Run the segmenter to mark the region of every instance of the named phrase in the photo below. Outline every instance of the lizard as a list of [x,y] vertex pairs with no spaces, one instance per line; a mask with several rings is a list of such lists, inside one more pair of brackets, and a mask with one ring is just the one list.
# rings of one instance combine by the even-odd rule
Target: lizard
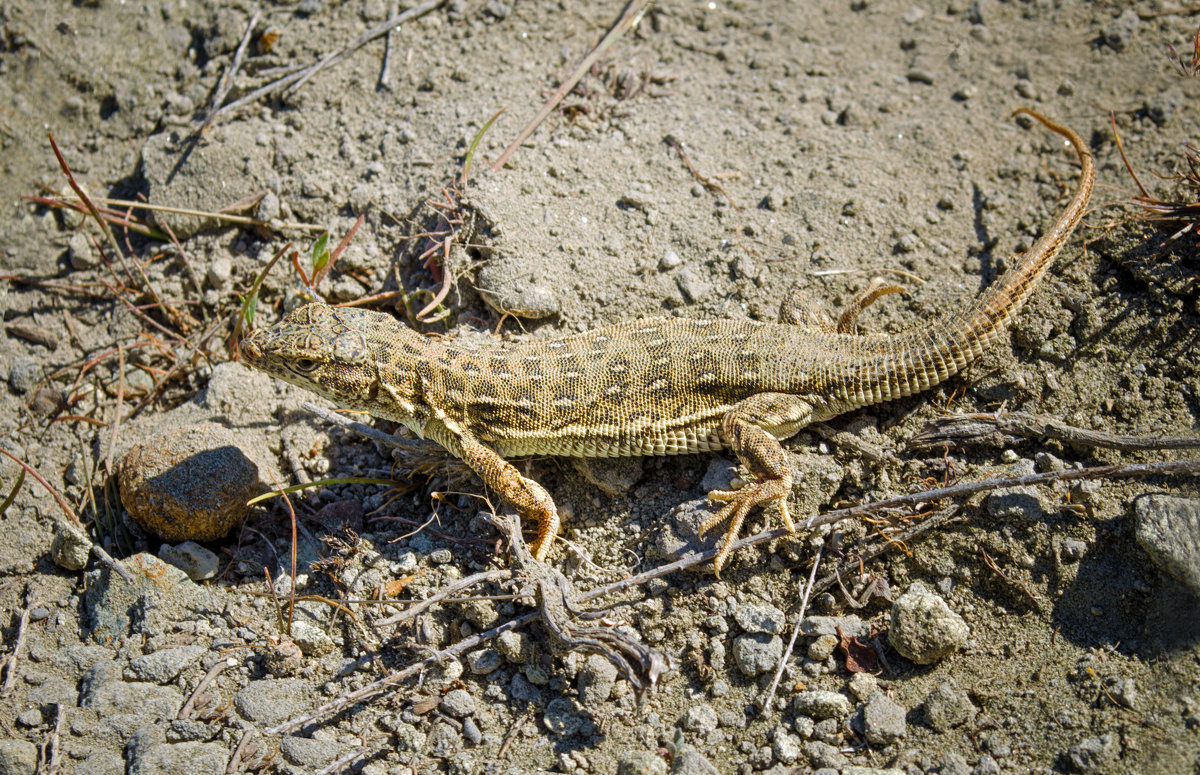
[[554,499],[540,484],[522,475],[508,459],[536,455],[595,457],[689,454],[730,449],[752,476],[741,488],[707,493],[721,507],[699,527],[699,535],[728,522],[724,541],[712,567],[718,576],[752,508],[776,504],[785,528],[796,534],[788,506],[794,476],[781,442],[808,425],[857,409],[922,392],[962,371],[992,345],[1034,291],[1086,210],[1094,183],[1094,162],[1087,146],[1077,133],[1027,108],[1018,108],[1072,145],[1082,171],[1070,201],[1045,233],[962,312],[897,333],[854,333],[853,315],[890,288],[869,287],[836,324],[797,303],[784,302],[780,321],[657,318],[621,323],[548,340],[505,341],[492,336],[479,345],[420,334],[385,312],[311,302],[290,312],[270,327],[254,329],[240,343],[246,364],[326,397],[342,407],[398,422],[456,455],[524,519],[537,523],[533,557],[544,561],[560,526]]

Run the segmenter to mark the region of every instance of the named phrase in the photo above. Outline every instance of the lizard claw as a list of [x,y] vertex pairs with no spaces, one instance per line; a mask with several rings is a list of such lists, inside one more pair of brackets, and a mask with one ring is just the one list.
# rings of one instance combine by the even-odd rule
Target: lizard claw
[[699,526],[698,533],[701,537],[711,529],[728,521],[729,525],[724,541],[714,561],[714,575],[719,579],[720,571],[730,555],[733,543],[738,537],[745,519],[752,507],[776,501],[784,523],[790,534],[795,535],[795,528],[787,506],[787,499],[791,491],[791,482],[784,479],[772,478],[756,481],[737,490],[713,490],[708,495],[708,499],[726,504],[717,513]]

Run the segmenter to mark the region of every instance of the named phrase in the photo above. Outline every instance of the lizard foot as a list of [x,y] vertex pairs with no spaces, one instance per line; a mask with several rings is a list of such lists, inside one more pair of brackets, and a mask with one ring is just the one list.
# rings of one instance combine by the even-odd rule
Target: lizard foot
[[732,545],[739,535],[743,524],[752,507],[776,501],[784,523],[789,532],[794,535],[796,531],[787,506],[787,499],[791,492],[791,482],[781,478],[771,478],[753,482],[737,490],[713,490],[708,495],[709,500],[726,503],[719,511],[700,526],[698,532],[701,537],[711,529],[728,521],[729,525],[723,545],[714,559],[714,575],[719,578],[720,571],[730,555]]

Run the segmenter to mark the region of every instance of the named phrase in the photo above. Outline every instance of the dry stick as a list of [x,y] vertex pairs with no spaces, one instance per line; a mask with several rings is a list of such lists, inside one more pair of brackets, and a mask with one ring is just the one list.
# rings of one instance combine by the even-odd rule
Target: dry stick
[[414,454],[425,454],[436,451],[445,453],[445,449],[435,443],[422,440],[403,439],[391,435],[367,425],[353,421],[342,415],[309,402],[302,402],[302,408],[329,422],[357,433],[371,440]]
[[199,695],[226,669],[235,666],[237,661],[230,657],[219,661],[213,665],[189,697],[176,716],[177,720],[186,720],[190,715]]
[[621,16],[613,25],[605,36],[581,62],[520,133],[491,166],[494,171],[500,170],[509,158],[555,108],[583,77],[608,47],[629,29],[637,23],[649,0],[629,0]]
[[1018,412],[1004,412],[948,415],[934,419],[909,442],[909,446],[929,446],[946,442],[987,442],[997,434],[1005,434],[1009,436],[1054,439],[1070,444],[1128,451],[1200,448],[1200,436],[1139,436],[1108,433],[1072,426],[1050,417]]
[[25,594],[25,605],[20,615],[16,637],[13,648],[4,665],[5,677],[3,684],[0,688],[0,697],[8,695],[12,689],[15,679],[17,664],[25,642],[32,604],[32,587],[27,583]]
[[[236,224],[267,228],[271,228],[272,223],[245,216],[219,211],[209,211],[165,205],[160,205],[132,200],[100,197],[93,197],[93,201],[109,205],[124,206],[137,209],[206,218]],[[281,229],[291,229],[314,232],[321,232],[327,230],[322,225],[297,222],[283,222],[275,224]],[[61,200],[66,204],[71,200]]]
[[759,703],[760,711],[767,712],[771,705],[780,681],[793,651],[800,632],[812,591],[814,587],[816,576],[823,554],[825,543],[818,548],[809,578],[802,595],[801,603],[797,619],[786,648],[778,663],[776,672],[767,691]]
[[248,23],[243,37],[236,51],[232,61],[218,83],[209,106],[208,115],[199,130],[201,134],[206,133],[216,116],[218,110],[231,89],[237,72],[240,67],[255,27],[260,18],[260,12],[256,11]]
[[236,772],[244,751],[254,734],[255,730],[252,726],[245,729],[242,736],[232,754],[225,770],[226,775],[232,775]]
[[[385,38],[385,48],[379,77],[377,81],[377,90],[390,90],[390,79],[391,61],[395,43],[394,38],[394,30],[389,30]],[[398,4],[393,0],[389,7],[388,18],[396,17],[398,11]]]
[[[855,507],[832,511],[808,520],[806,528],[832,523],[870,512],[989,490],[1059,480],[1132,477],[1174,473],[1200,473],[1200,458],[1142,464],[1099,466],[1069,471],[1056,471],[1011,478],[997,478],[921,492]],[[447,658],[457,657],[506,632],[515,630],[541,618],[540,611],[533,611],[489,630],[469,637],[445,649],[300,716],[266,730],[265,734],[281,734],[298,728],[323,716],[339,712],[396,684]],[[679,560],[581,594],[576,601],[582,603],[629,589],[660,577],[713,560],[720,550],[715,548],[689,555]],[[733,542],[731,552],[789,535],[785,528],[776,528]]]
[[290,88],[297,89],[310,77],[326,67],[336,63],[367,43],[405,22],[424,15],[444,4],[447,0],[428,0],[415,6],[363,33],[338,50],[326,55],[319,60],[299,70],[277,79],[235,101],[220,108],[212,118],[212,120],[268,95]]
[[61,765],[60,754],[60,743],[66,716],[61,703],[55,703],[55,725],[48,735],[41,751],[42,760],[46,765],[37,771],[42,775],[56,775]]
[[513,577],[513,571],[508,569],[498,569],[474,574],[468,577],[457,580],[445,586],[432,596],[415,603],[408,608],[383,620],[371,623],[376,627],[388,626],[394,624],[400,624],[417,616],[439,602],[452,597],[458,592],[469,588],[477,584],[502,581]]
[[326,767],[316,772],[314,775],[331,775],[334,773],[349,772],[348,764],[359,758],[363,758],[375,752],[383,749],[384,743],[374,743],[376,744],[362,746],[346,754],[330,764]]

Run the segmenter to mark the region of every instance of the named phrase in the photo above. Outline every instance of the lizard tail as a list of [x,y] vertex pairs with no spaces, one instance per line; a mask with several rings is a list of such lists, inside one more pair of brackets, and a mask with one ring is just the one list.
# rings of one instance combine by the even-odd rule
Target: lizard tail
[[1088,147],[1076,132],[1028,108],[1020,108],[1013,113],[1028,115],[1067,140],[1073,148],[1082,167],[1079,182],[1067,207],[1030,249],[1020,256],[1001,278],[982,292],[967,310],[948,319],[902,333],[886,342],[863,342],[855,381],[873,395],[874,400],[889,400],[920,392],[949,378],[980,357],[1010,322],[1032,294],[1054,259],[1081,219],[1087,207],[1094,184],[1094,162]]

